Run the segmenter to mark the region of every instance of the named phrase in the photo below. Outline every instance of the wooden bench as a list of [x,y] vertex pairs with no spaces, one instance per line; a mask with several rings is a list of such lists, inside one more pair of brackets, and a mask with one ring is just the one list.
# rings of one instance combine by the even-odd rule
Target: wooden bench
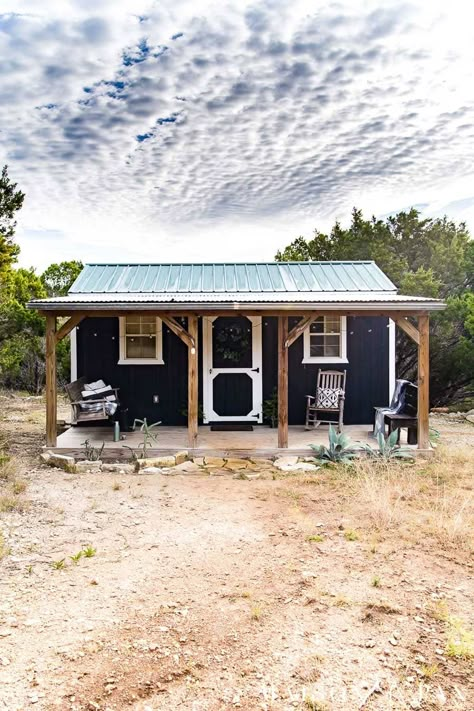
[[400,443],[400,428],[408,428],[407,443],[411,445],[417,444],[417,439],[418,421],[416,416],[412,416],[405,414],[385,414],[385,423],[388,424],[388,434],[390,435],[393,431],[399,429],[398,434],[397,443]]

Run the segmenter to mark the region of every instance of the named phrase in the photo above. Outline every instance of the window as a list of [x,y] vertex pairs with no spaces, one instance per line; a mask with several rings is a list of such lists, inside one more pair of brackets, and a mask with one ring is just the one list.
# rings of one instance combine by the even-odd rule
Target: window
[[309,327],[304,331],[304,354],[303,363],[319,362],[324,363],[347,362],[346,339],[346,317],[342,317],[329,315],[318,316]]
[[162,349],[162,320],[154,316],[142,315],[131,315],[124,317],[120,317],[120,353],[119,364],[163,364]]

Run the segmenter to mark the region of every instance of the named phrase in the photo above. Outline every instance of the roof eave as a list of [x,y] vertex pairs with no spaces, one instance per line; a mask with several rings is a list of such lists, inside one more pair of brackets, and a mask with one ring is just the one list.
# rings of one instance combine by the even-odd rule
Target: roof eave
[[263,313],[277,311],[297,312],[306,311],[377,311],[398,312],[439,311],[446,308],[446,303],[432,300],[422,301],[391,301],[359,302],[355,301],[345,302],[275,302],[213,302],[209,303],[189,302],[127,302],[99,303],[70,302],[64,303],[51,301],[51,302],[32,301],[27,304],[27,308],[40,311],[71,312],[110,312],[111,316],[116,312],[129,311],[133,312],[142,311],[182,312],[197,311],[201,312],[216,311],[228,312],[239,311],[259,311]]

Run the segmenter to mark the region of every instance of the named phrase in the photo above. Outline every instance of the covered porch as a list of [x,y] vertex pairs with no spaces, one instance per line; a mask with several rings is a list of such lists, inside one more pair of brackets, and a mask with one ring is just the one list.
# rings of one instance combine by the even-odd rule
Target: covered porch
[[[245,457],[270,457],[280,454],[288,454],[302,456],[313,456],[311,445],[327,444],[328,434],[328,427],[323,425],[313,431],[307,431],[302,426],[292,426],[288,427],[288,448],[278,448],[276,440],[277,430],[264,426],[255,426],[253,431],[229,431],[212,432],[209,426],[198,426],[196,446],[190,449],[187,428],[175,426],[160,426],[156,431],[157,436],[156,443],[148,450],[151,456],[174,454],[178,451],[187,450],[190,456]],[[99,448],[104,445],[102,458],[109,460],[130,459],[130,448],[137,452],[141,451],[140,445],[143,441],[143,434],[138,430],[122,434],[124,439],[118,442],[113,442],[113,431],[112,427],[71,427],[58,436],[55,451],[62,454],[79,455],[83,453],[83,443],[87,438],[90,445]],[[374,439],[370,437],[371,425],[348,425],[343,429],[353,442],[374,444]]]
[[[228,316],[230,311],[180,312],[176,313],[147,308],[145,313],[158,316],[162,321],[187,347],[187,380],[188,384],[187,411],[187,428],[161,426],[158,434],[160,443],[156,453],[187,449],[196,454],[200,452],[257,453],[270,456],[289,449],[302,455],[310,453],[310,443],[320,444],[327,441],[327,426],[308,432],[302,427],[288,427],[288,395],[289,391],[288,360],[289,349],[317,317],[328,310],[321,304],[317,310],[302,312],[293,308],[290,312],[293,319],[297,317],[299,321],[290,329],[288,312],[263,311],[278,320],[278,389],[278,425],[275,429],[257,425],[252,432],[213,432],[207,427],[199,427],[198,320],[200,316]],[[45,311],[46,325],[46,446],[63,452],[77,449],[86,437],[99,447],[104,440],[106,450],[113,450],[119,459],[127,450],[110,442],[112,432],[106,428],[72,428],[58,437],[57,403],[56,350],[57,343],[79,325],[84,318],[99,317],[119,317],[135,313],[135,309],[131,307],[125,311],[112,308],[106,311],[95,309]],[[427,311],[414,311],[411,303],[411,309],[395,310],[394,306],[376,310],[368,305],[362,310],[351,308],[330,310],[331,315],[346,316],[387,316],[418,345],[418,450],[429,451],[429,316]],[[346,430],[354,440],[367,442],[371,424],[346,426]],[[262,310],[254,311],[234,308],[230,313],[250,317],[263,314]],[[140,440],[140,433],[127,433],[128,446]],[[187,327],[182,326],[183,315],[186,319]]]

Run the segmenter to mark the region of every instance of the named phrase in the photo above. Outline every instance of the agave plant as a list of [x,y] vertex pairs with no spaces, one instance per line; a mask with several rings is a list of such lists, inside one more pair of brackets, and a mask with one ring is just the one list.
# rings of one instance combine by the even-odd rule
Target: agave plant
[[382,432],[377,435],[378,449],[374,448],[367,444],[362,445],[362,449],[370,456],[380,458],[387,460],[392,459],[414,459],[412,452],[406,447],[402,447],[398,444],[399,430],[397,429],[385,438]]
[[322,445],[310,445],[316,455],[315,459],[319,464],[340,463],[349,462],[357,456],[355,451],[356,447],[345,433],[337,433],[333,426],[329,424],[329,447]]

